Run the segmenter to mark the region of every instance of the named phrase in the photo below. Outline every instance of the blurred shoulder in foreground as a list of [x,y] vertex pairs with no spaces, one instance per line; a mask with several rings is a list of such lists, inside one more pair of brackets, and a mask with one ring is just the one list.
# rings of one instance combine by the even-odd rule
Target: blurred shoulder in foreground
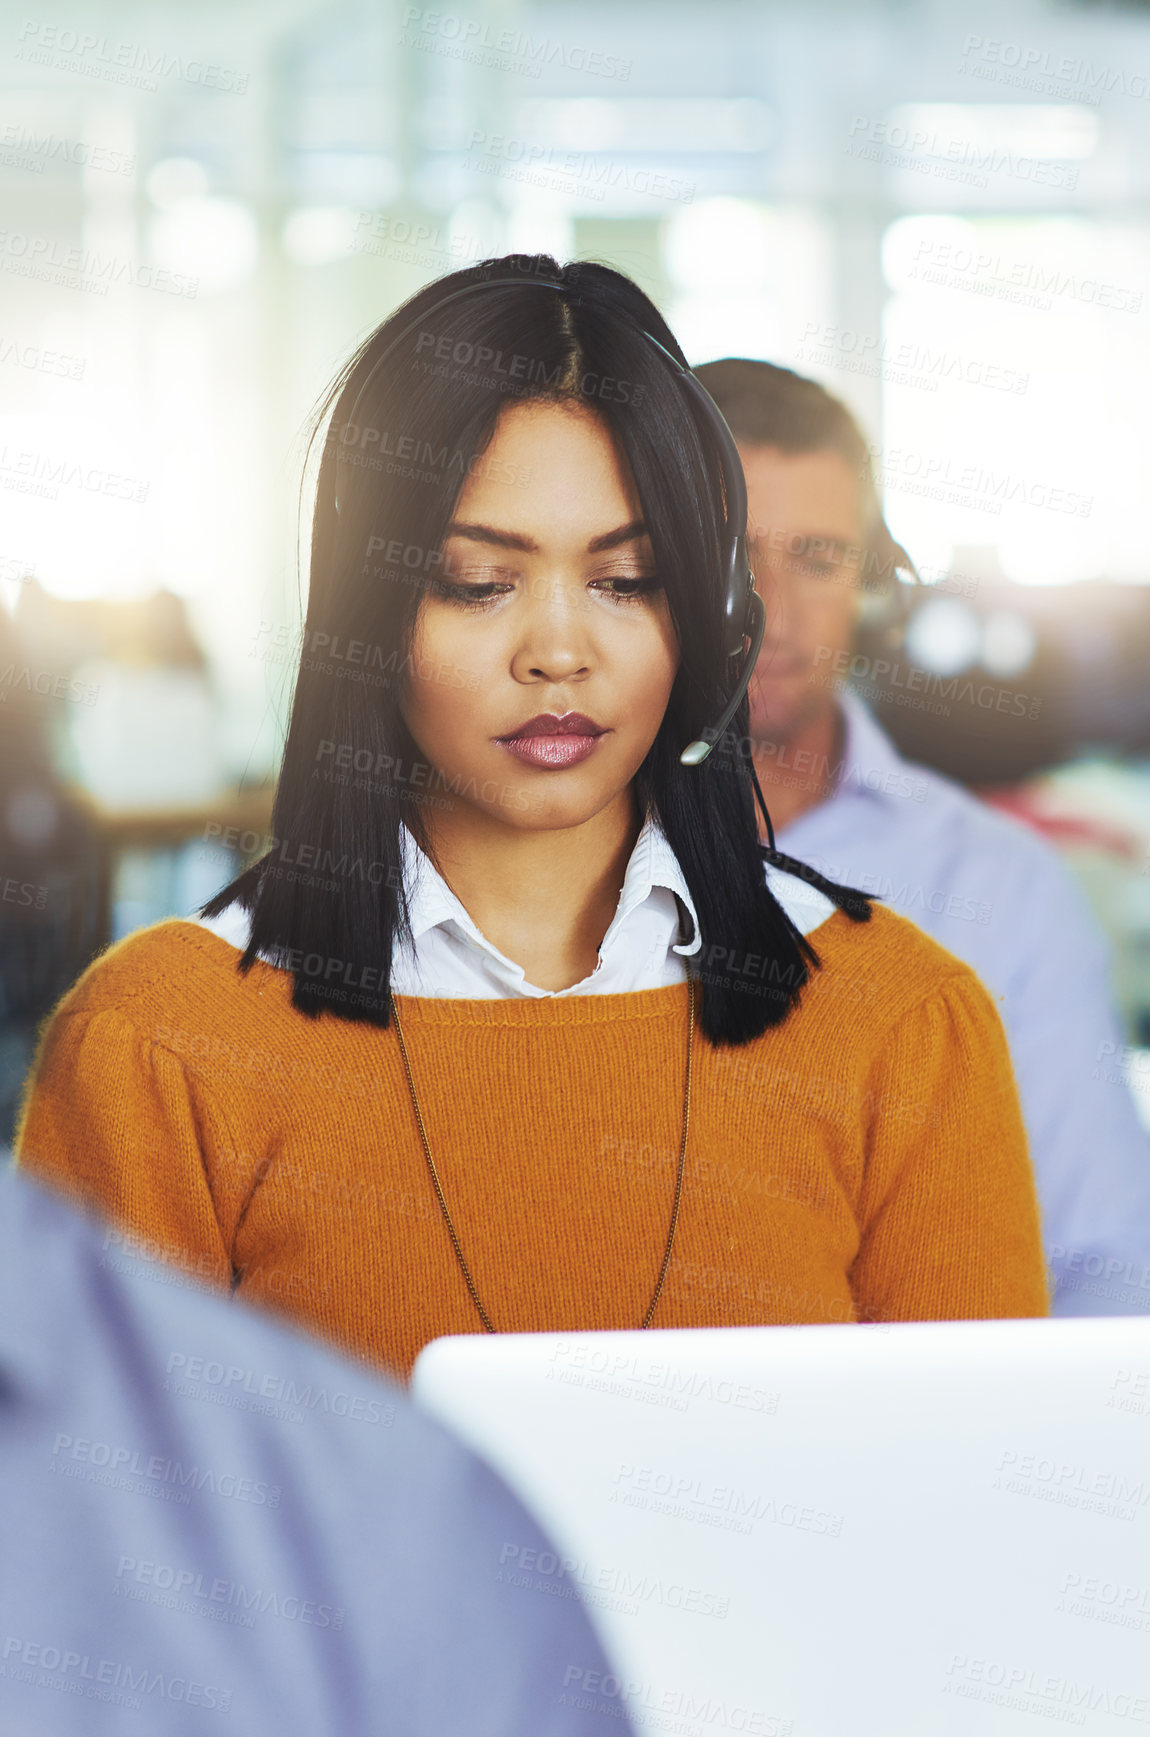
[[248,1737],[403,1732],[406,1737],[565,1737],[602,1728],[592,1705],[578,1706],[566,1683],[608,1666],[577,1596],[553,1598],[517,1569],[549,1544],[517,1499],[485,1464],[378,1375],[248,1310],[196,1288],[180,1270],[130,1255],[124,1240],[9,1168],[0,1178],[0,1475],[9,1497],[0,1575],[0,1696],[4,1728],[31,1737],[191,1733],[214,1727],[214,1714],[231,1711]]

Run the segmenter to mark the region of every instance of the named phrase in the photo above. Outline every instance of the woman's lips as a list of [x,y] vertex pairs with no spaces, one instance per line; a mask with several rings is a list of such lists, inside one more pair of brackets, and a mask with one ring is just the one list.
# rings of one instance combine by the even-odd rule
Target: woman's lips
[[500,739],[502,745],[524,763],[545,768],[563,768],[575,765],[587,759],[596,749],[602,734],[578,734],[566,733],[561,735],[542,735],[520,736]]
[[514,735],[496,739],[522,762],[544,768],[564,768],[580,763],[593,752],[599,739],[606,732],[585,714],[573,711],[560,716],[552,713],[539,714],[520,727]]

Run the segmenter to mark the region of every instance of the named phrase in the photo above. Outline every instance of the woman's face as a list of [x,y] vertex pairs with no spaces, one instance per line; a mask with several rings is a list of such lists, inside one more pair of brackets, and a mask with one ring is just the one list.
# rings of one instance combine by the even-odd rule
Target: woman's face
[[659,730],[678,667],[679,649],[629,469],[600,416],[583,406],[532,401],[507,407],[500,416],[482,464],[463,486],[445,542],[442,577],[425,592],[417,620],[403,716],[414,740],[439,777],[431,785],[514,829],[558,829],[587,821],[624,795]]

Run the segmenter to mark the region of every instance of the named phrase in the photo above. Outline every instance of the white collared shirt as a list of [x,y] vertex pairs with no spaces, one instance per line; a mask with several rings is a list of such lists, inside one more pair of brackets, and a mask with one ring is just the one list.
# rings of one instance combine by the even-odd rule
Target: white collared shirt
[[[629,860],[617,909],[600,946],[597,964],[589,976],[565,989],[550,992],[527,981],[524,971],[488,940],[404,825],[400,827],[404,883],[408,892],[414,946],[395,944],[390,986],[396,994],[467,999],[538,998],[625,993],[674,985],[686,979],[685,959],[701,949],[697,913],[679,862],[658,822],[646,820]],[[768,866],[767,883],[801,933],[807,934],[835,910],[831,900],[797,877]],[[217,918],[191,918],[242,951],[247,946],[250,929],[249,913],[235,903]],[[679,899],[683,903],[687,940],[681,938]]]

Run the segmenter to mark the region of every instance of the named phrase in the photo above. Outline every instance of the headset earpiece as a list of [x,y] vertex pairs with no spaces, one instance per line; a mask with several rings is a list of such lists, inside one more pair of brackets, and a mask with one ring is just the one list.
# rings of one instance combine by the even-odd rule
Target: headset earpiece
[[860,616],[871,632],[881,634],[890,648],[901,645],[910,613],[912,589],[924,584],[913,561],[903,546],[894,539],[882,519],[865,553],[867,569],[863,576]]

